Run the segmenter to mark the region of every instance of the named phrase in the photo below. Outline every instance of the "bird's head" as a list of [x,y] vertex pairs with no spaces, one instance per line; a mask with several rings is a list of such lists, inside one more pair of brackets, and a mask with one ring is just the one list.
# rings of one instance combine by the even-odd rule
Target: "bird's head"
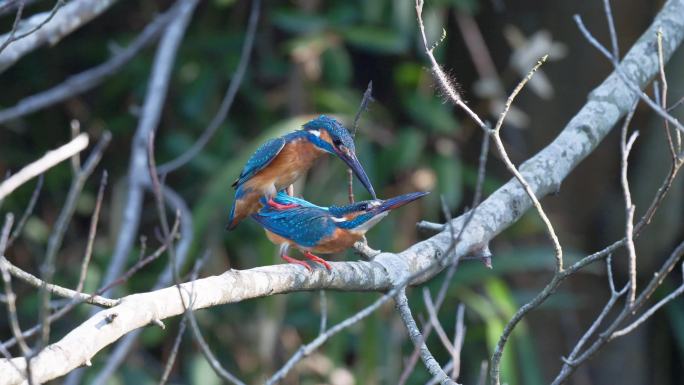
[[328,210],[333,217],[338,227],[344,229],[356,232],[364,233],[389,214],[391,210],[400,207],[424,196],[430,192],[414,192],[405,194],[384,200],[378,199],[355,202],[355,203],[343,206],[331,206]]
[[350,132],[338,121],[325,115],[321,115],[305,124],[303,128],[307,135],[307,139],[318,148],[327,152],[335,155],[345,162],[352,170],[374,199],[377,197],[370,181],[359,161],[355,153],[355,148],[353,138]]

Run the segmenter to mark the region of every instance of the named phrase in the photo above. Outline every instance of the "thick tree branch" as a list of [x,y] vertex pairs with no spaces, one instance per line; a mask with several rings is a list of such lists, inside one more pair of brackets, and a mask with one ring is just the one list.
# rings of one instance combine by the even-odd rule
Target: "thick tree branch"
[[[55,45],[63,38],[101,14],[107,10],[117,0],[74,0],[60,8],[59,12],[55,12],[49,20],[45,22],[52,12],[46,12],[35,15],[21,23],[20,27],[16,32],[21,35],[44,23],[41,27],[19,40],[13,40],[0,54],[0,73],[15,63],[23,56],[45,44]],[[8,35],[0,36],[0,41],[4,41]]]
[[63,101],[85,92],[95,87],[111,76],[116,74],[123,67],[139,54],[142,50],[156,39],[168,24],[177,14],[179,7],[177,3],[170,9],[150,22],[140,34],[125,48],[119,51],[107,61],[90,69],[69,77],[63,82],[53,87],[22,99],[16,105],[0,110],[0,124],[27,115]]

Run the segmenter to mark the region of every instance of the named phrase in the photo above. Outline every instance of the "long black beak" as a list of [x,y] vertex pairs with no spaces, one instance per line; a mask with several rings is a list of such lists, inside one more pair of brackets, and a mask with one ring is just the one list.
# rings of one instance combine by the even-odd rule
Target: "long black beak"
[[430,193],[428,192],[413,192],[394,197],[388,199],[383,201],[380,205],[375,208],[375,211],[382,212],[394,209],[402,206],[420,198]]
[[377,199],[376,194],[370,181],[365,171],[361,165],[355,154],[350,151],[348,152],[338,152],[338,155],[352,170],[363,185],[368,191],[371,195],[373,199]]

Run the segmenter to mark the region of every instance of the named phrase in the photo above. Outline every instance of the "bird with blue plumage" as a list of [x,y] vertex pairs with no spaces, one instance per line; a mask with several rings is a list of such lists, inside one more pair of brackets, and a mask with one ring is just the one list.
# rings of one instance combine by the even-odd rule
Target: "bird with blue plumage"
[[260,201],[263,196],[267,197],[266,204],[277,210],[292,208],[291,204],[280,204],[272,199],[279,191],[289,186],[306,173],[319,157],[327,153],[332,154],[344,161],[371,195],[376,198],[374,189],[365,171],[357,158],[352,134],[338,121],[324,114],[303,125],[302,129],[289,133],[281,137],[272,139],[261,145],[249,159],[238,177],[232,185],[235,189],[235,198],[229,214],[228,229],[233,230],[241,220],[260,209],[263,205]]
[[331,271],[331,265],[322,258],[314,254],[329,254],[341,252],[353,246],[355,242],[362,240],[366,232],[388,215],[391,210],[398,208],[428,194],[428,192],[415,192],[401,195],[384,200],[376,199],[361,201],[341,206],[322,207],[300,198],[292,197],[281,191],[272,199],[277,203],[289,208],[279,209],[267,204],[267,198],[262,198],[263,207],[251,217],[265,229],[268,239],[280,246],[280,256],[288,262],[302,265],[311,271],[311,268],[306,262],[287,256],[288,248],[293,247],[301,251],[307,259],[321,264]]

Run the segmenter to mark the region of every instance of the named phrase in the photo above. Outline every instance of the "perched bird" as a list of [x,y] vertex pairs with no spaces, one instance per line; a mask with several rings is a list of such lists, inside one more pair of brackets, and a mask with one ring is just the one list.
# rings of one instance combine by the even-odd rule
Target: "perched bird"
[[353,171],[375,200],[376,195],[369,179],[356,156],[353,139],[349,131],[336,120],[321,114],[321,116],[305,124],[301,130],[294,131],[279,138],[272,139],[260,146],[247,162],[239,176],[232,185],[236,190],[235,199],[231,209],[227,229],[232,230],[245,217],[259,210],[261,206],[260,199],[263,195],[268,198],[267,204],[277,209],[285,209],[293,207],[289,204],[284,205],[274,202],[272,198],[281,190],[289,186],[305,173],[322,154],[331,153],[343,160]]
[[280,210],[266,204],[266,198],[262,198],[263,207],[257,213],[252,214],[252,218],[262,225],[266,231],[267,237],[274,243],[280,246],[280,256],[287,262],[302,265],[311,271],[311,267],[303,261],[292,258],[286,254],[290,246],[301,250],[306,258],[322,264],[330,271],[331,266],[323,259],[312,253],[328,254],[342,251],[353,246],[354,243],[362,239],[365,233],[387,215],[389,211],[404,205],[428,194],[428,192],[416,192],[405,194],[384,200],[378,199],[362,201],[343,206],[320,207],[300,198],[292,197],[281,191],[273,198],[276,203],[290,207]]

